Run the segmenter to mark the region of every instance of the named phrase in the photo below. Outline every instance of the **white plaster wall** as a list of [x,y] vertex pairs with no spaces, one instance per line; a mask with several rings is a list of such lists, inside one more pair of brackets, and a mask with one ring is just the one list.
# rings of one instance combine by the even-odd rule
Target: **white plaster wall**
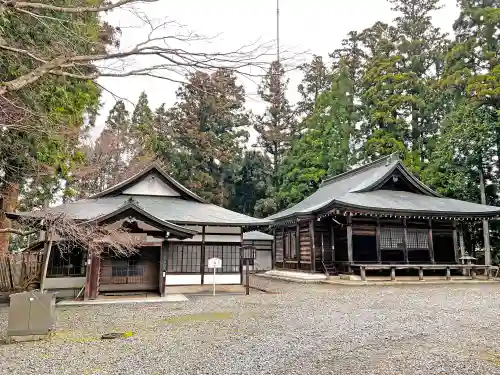
[[161,196],[179,196],[179,193],[155,176],[150,176],[135,184],[124,191],[124,194],[138,195]]
[[61,277],[53,278],[47,277],[45,283],[45,289],[69,289],[80,288],[84,286],[85,281],[86,277]]
[[165,280],[166,286],[171,285],[201,285],[201,275],[199,274],[191,274],[177,275],[167,274],[165,278]]
[[271,251],[256,251],[256,257],[254,261],[255,269],[255,270],[259,271],[260,270],[271,270],[272,268],[272,256]]
[[[241,282],[241,278],[239,273],[237,274],[216,274],[215,277],[215,283],[223,285],[224,284],[240,284]],[[204,284],[213,284],[213,274],[205,273],[204,278]]]

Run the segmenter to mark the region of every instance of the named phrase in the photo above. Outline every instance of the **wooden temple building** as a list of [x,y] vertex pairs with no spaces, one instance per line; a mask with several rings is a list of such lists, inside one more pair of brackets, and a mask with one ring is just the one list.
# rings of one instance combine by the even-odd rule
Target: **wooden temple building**
[[[391,278],[396,269],[418,268],[421,276],[424,269],[445,269],[448,277],[450,270],[464,268],[462,258],[465,254],[463,237],[464,223],[474,220],[486,220],[496,218],[500,215],[500,207],[489,206],[446,198],[426,186],[404,167],[398,157],[394,154],[336,176],[325,179],[317,191],[294,206],[269,217],[274,227],[275,253],[274,262],[275,268],[331,273],[340,272],[360,272],[363,279],[367,270],[378,270],[391,269]],[[486,269],[489,265],[489,244],[485,248]]]
[[[89,198],[49,208],[41,211],[9,213],[9,218],[17,220],[27,217],[44,219],[49,214],[62,214],[77,222],[107,226],[111,228],[126,228],[133,234],[141,237],[141,244],[135,253],[125,257],[110,253],[88,254],[85,248],[73,248],[69,251],[58,251],[64,244],[64,238],[54,239],[48,262],[45,289],[57,291],[59,296],[75,297],[83,291],[86,299],[95,299],[101,293],[132,292],[150,292],[166,295],[170,286],[178,286],[212,284],[240,284],[242,280],[241,249],[244,239],[244,232],[260,226],[267,226],[268,221],[251,217],[208,203],[165,173],[159,165],[153,164],[134,176],[112,187]],[[222,259],[222,268],[218,270],[216,276],[208,266],[208,259],[215,257]],[[32,248],[44,248],[41,241]]]

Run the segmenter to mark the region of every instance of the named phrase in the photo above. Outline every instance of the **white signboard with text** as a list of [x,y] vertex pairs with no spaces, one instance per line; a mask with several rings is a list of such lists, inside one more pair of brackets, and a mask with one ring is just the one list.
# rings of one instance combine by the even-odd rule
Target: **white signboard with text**
[[216,280],[215,282],[216,276],[215,278],[217,268],[222,268],[222,259],[214,257],[208,260],[208,268],[213,269],[214,273],[213,278],[213,294],[215,297],[215,288]]
[[218,258],[212,258],[208,260],[208,268],[212,268],[214,269],[218,268],[222,268],[222,259]]

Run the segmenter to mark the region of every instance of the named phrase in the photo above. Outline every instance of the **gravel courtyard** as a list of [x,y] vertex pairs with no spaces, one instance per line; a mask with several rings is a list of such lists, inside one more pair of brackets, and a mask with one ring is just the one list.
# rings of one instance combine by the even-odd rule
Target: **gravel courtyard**
[[[49,341],[0,346],[0,374],[149,374],[302,374],[391,374],[427,375],[438,374],[500,374],[500,318],[500,284],[477,285],[366,287],[291,284],[277,281],[282,294],[256,293],[248,297],[240,296],[195,297],[184,303],[145,305],[117,305],[58,308],[58,330]],[[131,332],[131,337],[102,341],[99,336],[108,332]],[[6,328],[7,307],[0,309],[0,328],[3,336]]]

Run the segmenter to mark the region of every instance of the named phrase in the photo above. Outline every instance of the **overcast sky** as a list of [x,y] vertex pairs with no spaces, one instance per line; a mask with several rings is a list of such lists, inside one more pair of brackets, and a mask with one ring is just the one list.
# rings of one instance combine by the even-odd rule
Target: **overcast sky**
[[[211,36],[218,35],[211,43],[195,44],[188,47],[195,51],[233,51],[243,45],[259,40],[263,42],[273,42],[276,37],[276,0],[160,0],[155,3],[146,4],[139,6],[147,17],[158,22],[167,19],[185,25],[191,30],[204,35]],[[370,26],[378,20],[391,22],[395,17],[387,0],[280,0],[280,44],[283,49],[298,52],[306,51],[327,57],[328,53],[339,47],[342,40],[352,30],[361,30]],[[171,106],[175,101],[175,94],[178,84],[158,79],[146,77],[129,77],[125,78],[101,78],[100,83],[112,92],[134,103],[142,91],[146,91],[153,109],[163,103]],[[119,10],[110,13],[108,17],[109,23],[123,28],[120,48],[124,49],[143,40],[148,30],[130,11]],[[444,8],[435,15],[434,22],[445,31],[451,32],[451,26],[457,15],[456,0],[442,0]],[[262,104],[256,95],[256,85],[248,80],[243,80],[247,93],[247,106],[256,112],[262,108]],[[116,102],[111,94],[105,92],[102,98],[103,106],[96,131],[101,130],[109,109]],[[300,73],[294,71],[289,75],[290,83],[287,95],[292,104],[298,100],[297,86],[301,78]],[[172,33],[177,31],[171,27]],[[132,104],[128,107],[133,110]]]

